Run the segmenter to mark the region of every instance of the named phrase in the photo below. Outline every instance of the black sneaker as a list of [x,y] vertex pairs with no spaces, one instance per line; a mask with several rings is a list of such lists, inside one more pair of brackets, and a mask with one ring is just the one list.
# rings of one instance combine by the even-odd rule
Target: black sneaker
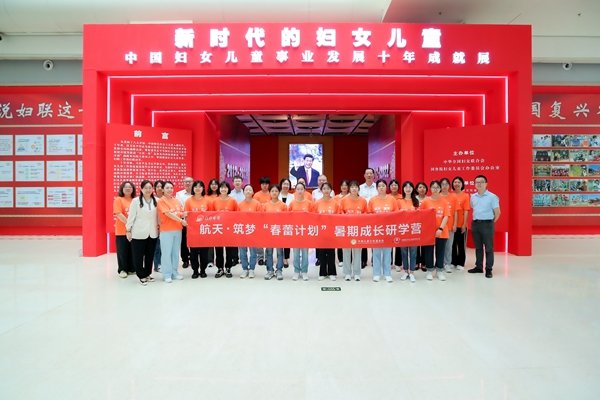
[[189,267],[189,263],[188,261],[184,261],[182,265],[182,269],[183,267],[184,269]]
[[284,263],[283,266],[285,268],[289,268],[289,264],[288,263]]
[[228,278],[232,278],[233,276],[231,272],[231,269],[230,268],[226,268],[226,271],[225,276]]
[[225,276],[225,273],[223,269],[218,269],[217,273],[215,274],[215,278],[219,278],[223,276],[224,274]]
[[263,259],[259,259],[258,261],[258,265],[262,265],[260,266],[264,265],[264,260]]
[[194,271],[193,275],[192,273],[192,279],[197,279],[200,275],[197,271]]
[[491,278],[493,277],[492,270],[490,269],[486,269],[485,276],[487,278]]
[[483,268],[479,267],[475,267],[473,268],[468,270],[468,273],[483,273]]
[[200,273],[200,278],[207,278],[207,274],[203,271],[201,272]]
[[315,263],[315,266],[320,266],[320,260],[317,259]]

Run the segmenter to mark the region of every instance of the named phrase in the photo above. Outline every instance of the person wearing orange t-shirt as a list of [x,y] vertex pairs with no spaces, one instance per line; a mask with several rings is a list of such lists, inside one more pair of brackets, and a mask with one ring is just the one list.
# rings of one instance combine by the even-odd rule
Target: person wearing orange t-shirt
[[[404,270],[400,278],[401,280],[405,280],[408,278],[413,284],[416,280],[414,274],[416,267],[417,246],[410,246],[408,247],[401,247],[400,250],[403,268]],[[419,202],[416,195],[416,191],[413,183],[409,181],[405,181],[402,185],[402,197],[397,202],[400,210],[405,211],[413,211],[419,209]]]
[[[239,247],[239,256],[242,267],[242,273],[239,277],[243,279],[248,277],[252,279],[255,277],[256,257],[256,248],[244,246],[245,247]],[[257,200],[253,198],[254,191],[251,185],[248,184],[243,187],[244,200],[238,203],[239,211],[246,212],[258,212],[262,211],[262,204]]]
[[[262,176],[259,181],[261,190],[254,194],[253,198],[257,200],[262,204],[263,204],[270,200],[270,196],[269,189],[271,183],[270,178],[266,176]],[[260,247],[257,250],[257,255],[258,265],[264,265],[264,261],[265,257],[264,252],[264,248]]]
[[174,280],[182,280],[183,276],[178,273],[178,263],[182,237],[182,227],[187,226],[186,215],[180,202],[174,195],[174,188],[173,183],[169,181],[165,181],[164,187],[164,195],[157,205],[159,217],[160,229],[161,263],[162,261],[161,270],[165,282],[170,283]]
[[[208,198],[211,203],[218,197],[219,191],[219,181],[215,178],[211,178],[208,184],[207,193]],[[215,263],[215,247],[209,247],[208,254],[208,268],[213,267]]]
[[[397,200],[387,194],[387,182],[381,178],[376,182],[376,186],[378,194],[370,199],[367,207],[369,213],[390,213],[398,210]],[[393,280],[391,276],[391,258],[392,248],[373,248],[373,282],[379,282],[382,272],[387,282],[391,283]]]
[[[389,182],[390,196],[391,196],[398,201],[398,200],[402,199],[402,193],[400,193],[400,184],[397,179],[393,179]],[[400,247],[397,247],[394,249],[393,264],[396,268],[396,271],[399,272],[401,271],[402,263],[402,259]]]
[[[235,265],[236,252],[234,247],[225,247],[225,251],[223,251],[223,247],[219,246],[220,247],[215,247],[217,271],[214,278],[219,278],[224,275],[228,278],[232,278],[231,268]],[[231,188],[228,182],[222,180],[219,185],[219,196],[214,199],[213,206],[214,211],[224,211],[231,212],[238,211],[239,209],[237,201],[229,195]]]
[[465,186],[463,178],[458,176],[453,179],[452,183],[456,199],[456,215],[454,239],[452,250],[452,257],[451,264],[455,266],[457,270],[463,270],[466,260],[466,248],[467,224],[469,213],[471,209],[470,202],[470,198],[469,194],[463,191]]
[[[330,183],[326,182],[321,185],[320,190],[323,197],[316,202],[312,211],[320,214],[339,214],[340,207],[337,201],[331,197],[332,187]],[[319,248],[317,252],[320,259],[320,263],[319,280],[323,280],[327,277],[334,282],[337,275],[335,261],[335,250],[332,248]]]
[[[417,199],[420,205],[427,197],[428,187],[425,182],[417,182],[417,184],[415,185],[417,193]],[[416,270],[422,269],[421,270],[426,272],[427,270],[423,256],[423,246],[419,246],[417,249],[416,266]]]
[[[346,179],[343,179],[340,184],[340,190],[339,194],[335,195],[334,198],[338,203],[341,207],[341,202],[342,198],[343,198],[349,194],[349,185],[350,181]],[[338,263],[339,267],[343,267],[343,249],[339,248],[337,250],[337,256],[339,264]]]
[[[264,279],[269,280],[276,276],[277,280],[283,280],[283,275],[282,270],[284,266],[284,248],[279,248],[275,249],[271,248],[265,248],[265,262],[267,269],[267,273]],[[262,204],[264,212],[287,212],[287,207],[279,198],[281,190],[280,186],[276,184],[270,186],[269,190],[270,196],[270,200]],[[277,258],[276,271],[274,271],[274,260],[273,258],[274,250]]]
[[[212,211],[212,201],[208,196],[204,196],[205,188],[204,182],[199,180],[194,182],[191,187],[191,192],[193,195],[186,200],[184,206],[184,212],[194,211],[199,212]],[[206,270],[208,263],[208,247],[190,247],[190,260],[193,271],[192,279],[197,279],[198,277],[205,278],[207,277]]]
[[[303,281],[308,281],[308,248],[294,248],[293,250],[294,262],[293,260],[294,271],[293,280],[298,280],[301,274]],[[304,192],[305,194],[305,187],[303,183],[299,182],[296,185],[294,198],[287,208],[291,212],[312,212],[312,202],[305,199]]]
[[[340,200],[340,205],[341,213],[346,214],[363,214],[367,213],[367,202],[365,198],[359,195],[359,185],[356,180],[352,180],[349,184],[349,194]],[[352,278],[356,281],[360,281],[362,268],[361,264],[362,252],[362,248],[343,248],[343,260],[344,258],[343,269],[344,279],[349,282]]]
[[447,225],[448,227],[448,238],[446,245],[444,256],[444,268],[446,273],[451,273],[454,266],[451,264],[452,258],[452,249],[454,236],[456,229],[457,212],[456,209],[457,199],[455,193],[450,193],[450,182],[448,178],[443,178],[440,180],[441,186],[441,196],[447,200],[450,214]]
[[[312,202],[314,202],[314,199],[310,191],[306,190],[306,183],[304,179],[305,178],[299,178],[296,185],[299,183],[301,183],[305,189],[302,192],[302,197],[306,200]],[[295,192],[294,190],[294,198],[296,198],[297,194],[296,190]]]
[[[423,246],[423,254],[427,268],[426,280],[433,280],[432,271],[437,270],[437,276],[440,281],[445,281],[446,279],[443,266],[445,247],[448,236],[448,228],[447,224],[450,214],[448,203],[440,194],[441,190],[441,183],[435,180],[430,183],[431,196],[421,202],[421,209],[435,209],[437,228],[435,234],[435,245]],[[435,264],[434,261],[434,248],[435,250]]]
[[135,269],[133,264],[133,260],[131,244],[127,238],[126,233],[126,226],[129,209],[133,198],[136,194],[135,185],[129,181],[125,181],[119,186],[118,195],[114,200],[113,205],[113,214],[115,217],[115,229],[116,251],[118,267],[118,273],[119,277],[124,278],[135,273]]

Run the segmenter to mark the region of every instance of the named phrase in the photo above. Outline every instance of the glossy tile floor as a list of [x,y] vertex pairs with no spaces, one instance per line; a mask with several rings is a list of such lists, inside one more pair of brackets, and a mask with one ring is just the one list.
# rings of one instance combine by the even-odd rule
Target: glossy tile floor
[[[600,391],[600,236],[579,238],[551,237],[534,239],[534,257],[515,257],[497,253],[494,279],[454,272],[446,282],[424,280],[424,272],[417,272],[417,283],[401,282],[394,271],[395,283],[372,283],[368,268],[361,282],[316,281],[317,269],[311,266],[309,282],[292,282],[290,269],[285,269],[285,281],[263,281],[264,267],[259,267],[255,280],[239,279],[240,267],[235,267],[234,279],[214,279],[214,267],[206,279],[191,280],[189,268],[183,271],[186,279],[169,284],[158,281],[143,288],[135,277],[117,278],[115,254],[92,258],[79,258],[81,243],[79,238],[0,238],[0,399],[442,399],[599,399]],[[340,292],[321,291],[324,286],[342,287]]]

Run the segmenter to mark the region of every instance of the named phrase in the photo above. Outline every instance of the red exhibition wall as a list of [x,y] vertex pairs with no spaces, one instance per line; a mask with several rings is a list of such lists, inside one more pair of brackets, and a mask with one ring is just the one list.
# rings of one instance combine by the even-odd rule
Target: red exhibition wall
[[532,185],[533,223],[533,232],[540,234],[600,234],[600,87],[546,86],[534,86],[531,111],[533,120],[533,151],[532,155],[533,173]]
[[0,87],[0,234],[28,234],[81,235],[82,189],[82,121],[81,86],[21,86],[17,87]]
[[[84,108],[89,111],[84,116],[84,174],[92,178],[84,182],[84,256],[95,256],[106,252],[105,222],[97,217],[93,209],[107,209],[106,201],[95,195],[94,188],[104,187],[103,174],[96,172],[105,170],[106,124],[111,123],[188,129],[192,131],[192,173],[196,176],[209,176],[218,172],[219,128],[211,123],[210,115],[251,114],[280,114],[367,113],[381,115],[406,115],[396,119],[396,166],[396,175],[416,177],[422,173],[423,141],[418,121],[427,120],[424,129],[451,126],[460,118],[460,126],[508,124],[509,160],[516,194],[509,198],[514,212],[508,217],[509,251],[518,255],[529,255],[531,251],[531,214],[526,213],[531,191],[531,174],[517,167],[531,161],[531,28],[527,26],[408,24],[341,24],[232,24],[84,25]],[[274,144],[268,144],[269,138],[251,138],[251,181],[255,178],[255,156],[278,154]],[[447,113],[452,123],[436,125],[418,113]],[[278,176],[277,165],[260,167],[272,170],[270,176]],[[333,166],[332,181],[340,179]],[[364,172],[365,159],[361,161],[359,176]],[[267,146],[257,150],[254,143],[261,143]]]

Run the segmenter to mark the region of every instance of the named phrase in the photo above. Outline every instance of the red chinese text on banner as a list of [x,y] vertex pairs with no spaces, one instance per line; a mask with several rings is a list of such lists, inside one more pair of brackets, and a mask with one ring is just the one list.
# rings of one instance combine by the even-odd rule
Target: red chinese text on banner
[[436,226],[434,210],[420,210],[378,214],[348,215],[295,212],[284,213],[240,212],[192,212],[188,214],[187,242],[190,247],[233,246],[254,247],[291,248],[373,248],[430,245],[434,244]]

